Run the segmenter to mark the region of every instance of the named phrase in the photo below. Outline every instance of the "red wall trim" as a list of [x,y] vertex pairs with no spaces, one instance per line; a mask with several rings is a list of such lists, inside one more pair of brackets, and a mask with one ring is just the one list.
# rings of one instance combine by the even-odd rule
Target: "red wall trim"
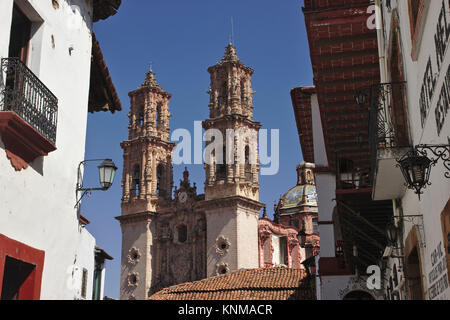
[[22,287],[19,293],[19,300],[40,300],[42,275],[45,256],[45,251],[39,250],[31,247],[0,234],[0,295],[2,291],[3,278],[6,256],[34,265],[35,265],[35,269],[25,282]]

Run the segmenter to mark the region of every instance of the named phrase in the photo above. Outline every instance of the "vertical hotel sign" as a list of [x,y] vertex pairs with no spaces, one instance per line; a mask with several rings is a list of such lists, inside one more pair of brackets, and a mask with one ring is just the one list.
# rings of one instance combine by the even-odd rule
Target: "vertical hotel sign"
[[[435,45],[436,61],[434,66],[433,63],[433,57],[430,55],[425,71],[421,88],[419,102],[422,128],[424,128],[429,114],[432,100],[437,88],[435,88],[442,70],[445,54],[447,49],[450,37],[450,1],[446,1],[442,1],[442,6],[439,15],[435,34],[433,38]],[[439,93],[438,101],[434,110],[436,121],[436,128],[438,136],[440,135],[449,112],[450,90],[450,66],[445,75],[445,79]],[[435,68],[437,68],[437,73],[435,73]]]
[[441,300],[446,300],[450,298],[442,295],[449,287],[449,280],[447,274],[447,265],[446,256],[443,251],[445,250],[441,241],[436,249],[431,253],[431,257],[432,269],[428,276],[429,286],[428,292],[430,300],[440,299]]

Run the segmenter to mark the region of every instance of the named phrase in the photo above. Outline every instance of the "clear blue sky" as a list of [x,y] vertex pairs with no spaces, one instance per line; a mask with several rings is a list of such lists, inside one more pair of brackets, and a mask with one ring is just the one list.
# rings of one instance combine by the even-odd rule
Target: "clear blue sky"
[[[296,183],[296,165],[302,161],[301,150],[290,95],[291,88],[312,84],[312,73],[302,8],[303,0],[229,0],[225,1],[209,0],[124,0],[117,15],[107,20],[95,24],[94,28],[124,109],[116,114],[100,113],[89,115],[86,150],[86,159],[112,158],[119,168],[114,185],[109,191],[96,193],[82,202],[82,212],[91,222],[87,229],[97,238],[97,243],[116,259],[107,263],[105,295],[119,299],[121,251],[121,231],[119,222],[113,218],[120,215],[121,185],[123,157],[120,143],[127,139],[129,101],[128,92],[134,90],[142,83],[151,61],[159,83],[163,89],[172,94],[170,108],[173,115],[171,129],[184,128],[193,131],[194,122],[208,118],[208,98],[209,76],[207,69],[222,58],[231,33],[231,16],[234,20],[234,41],[239,58],[248,66],[255,70],[253,78],[255,117],[266,129],[280,129],[280,172],[274,176],[264,176],[260,178],[261,202],[266,203],[270,216],[275,201]],[[187,166],[191,173],[191,182],[197,182],[199,193],[203,192],[204,174],[202,165]],[[96,185],[98,180],[95,164],[86,170],[86,184]],[[174,166],[174,181],[177,186],[185,166]]]

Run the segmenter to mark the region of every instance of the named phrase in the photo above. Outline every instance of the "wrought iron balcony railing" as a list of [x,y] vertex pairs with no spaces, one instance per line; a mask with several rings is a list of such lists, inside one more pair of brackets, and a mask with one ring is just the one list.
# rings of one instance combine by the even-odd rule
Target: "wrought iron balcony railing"
[[406,83],[387,83],[373,86],[371,92],[371,100],[370,119],[369,134],[372,162],[372,168],[375,163],[378,149],[398,148],[410,146],[407,112],[406,95]]
[[[58,100],[55,96],[39,79],[26,65],[17,58],[2,58],[1,65],[2,80],[0,84],[0,111],[13,111],[37,131],[54,144],[56,140]],[[5,79],[2,78],[5,74]]]

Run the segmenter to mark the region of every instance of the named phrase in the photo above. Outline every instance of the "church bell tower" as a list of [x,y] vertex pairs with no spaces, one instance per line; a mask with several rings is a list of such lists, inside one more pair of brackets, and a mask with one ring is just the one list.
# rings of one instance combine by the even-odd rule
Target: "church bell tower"
[[209,92],[210,98],[209,108],[210,112],[209,118],[203,122],[206,137],[211,132],[210,141],[206,141],[205,158],[205,200],[202,205],[206,215],[208,232],[207,237],[208,258],[207,263],[207,276],[213,276],[223,274],[242,268],[258,268],[258,220],[260,210],[264,205],[259,202],[259,184],[258,177],[259,169],[258,136],[261,125],[253,120],[253,91],[251,85],[251,78],[254,71],[242,63],[237,56],[235,46],[229,44],[221,61],[208,69],[211,81]]
[[122,233],[121,299],[143,299],[147,298],[152,279],[152,258],[151,250],[154,246],[156,233],[154,221],[160,212],[171,203],[173,182],[172,152],[175,146],[169,139],[170,130],[169,123],[171,116],[169,109],[170,94],[161,89],[156,80],[154,73],[150,70],[141,86],[129,93],[130,100],[129,123],[129,139],[121,143],[124,154],[124,159],[122,185],[123,192],[122,201],[122,215],[117,218],[121,223]]

